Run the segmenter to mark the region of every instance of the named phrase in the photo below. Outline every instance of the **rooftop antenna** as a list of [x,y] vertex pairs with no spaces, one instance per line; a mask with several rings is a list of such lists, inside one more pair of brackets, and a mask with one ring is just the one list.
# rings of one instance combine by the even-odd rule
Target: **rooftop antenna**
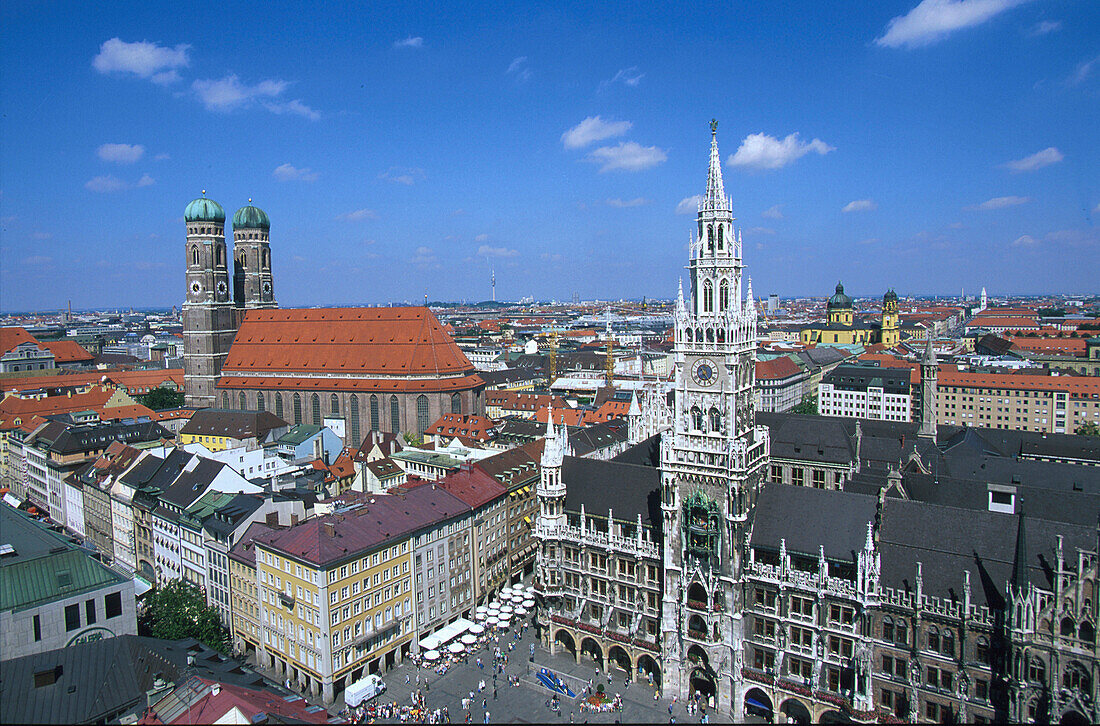
[[492,300],[495,304],[496,301],[495,286],[496,279],[495,278],[495,269],[491,267],[491,280],[492,296]]

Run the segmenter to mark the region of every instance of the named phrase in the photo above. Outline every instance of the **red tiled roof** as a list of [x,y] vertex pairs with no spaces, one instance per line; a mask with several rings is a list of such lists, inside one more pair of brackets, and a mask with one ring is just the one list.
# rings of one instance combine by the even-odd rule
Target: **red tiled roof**
[[481,507],[497,498],[507,494],[507,489],[495,480],[492,476],[477,468],[459,470],[437,481],[436,484],[474,509]]
[[[396,308],[263,309],[247,311],[222,369],[224,373],[264,374],[268,372],[310,374],[348,373],[376,376],[468,376],[474,373],[473,366],[427,307]],[[220,385],[227,385],[225,375]]]
[[916,362],[907,360],[888,354],[866,353],[857,358],[861,361],[877,361],[880,367],[887,368],[908,368],[910,371],[910,381],[911,385],[919,385],[920,381],[920,364]]
[[0,402],[0,429],[14,428],[35,415],[42,416],[55,415],[90,410],[98,412],[101,418],[105,420],[143,416],[151,416],[153,412],[144,406],[127,404],[123,406],[107,408],[106,405],[115,394],[114,390],[101,386],[92,386],[88,391],[71,395],[50,396],[42,398],[21,398],[15,395],[9,395]]
[[1016,329],[1039,328],[1039,325],[1034,318],[979,315],[971,319],[967,324],[968,327],[997,327],[1011,329]]
[[143,724],[188,723],[237,723],[236,717],[228,716],[236,708],[243,718],[252,722],[312,723],[319,724],[327,723],[330,717],[326,709],[314,710],[309,702],[302,698],[290,699],[269,691],[222,683],[202,678],[196,677],[186,684],[182,684],[177,688],[192,688],[199,683],[206,687],[207,692],[188,707],[181,710],[173,708],[171,712],[175,715],[165,723],[155,711],[150,709],[137,723]]
[[442,392],[467,390],[485,385],[476,373],[460,377],[446,378],[416,378],[408,380],[400,378],[374,379],[345,378],[273,377],[243,375],[221,376],[215,387],[219,390],[265,390],[337,391],[354,393],[391,392]]
[[766,380],[775,380],[787,378],[800,374],[801,370],[797,364],[788,356],[782,356],[769,360],[756,362],[755,367],[756,378]]
[[76,342],[72,340],[58,340],[41,343],[54,354],[56,364],[68,363],[94,360],[94,356]]
[[1081,376],[1051,376],[1031,374],[1001,373],[979,373],[959,370],[954,365],[942,365],[939,370],[938,383],[941,390],[946,386],[1058,391],[1068,391],[1073,398],[1082,397],[1100,397],[1100,378]]
[[[555,424],[560,424],[563,420],[567,425],[576,427],[583,425],[585,414],[590,413],[580,409],[562,408],[553,408],[553,417]],[[538,409],[535,413],[534,420],[541,423],[546,423],[547,419],[547,409],[545,406]]]
[[16,347],[24,343],[32,343],[37,345],[41,349],[44,347],[22,327],[4,327],[0,329],[0,355],[7,353]]
[[1062,353],[1068,355],[1084,357],[1087,351],[1085,338],[1043,338],[1016,336],[1011,339],[1014,348],[1035,352],[1056,353]]
[[480,442],[487,441],[492,438],[489,432],[496,424],[493,420],[487,417],[468,414],[445,414],[425,430],[425,434],[430,435],[456,436]]
[[182,368],[124,371],[119,370],[61,373],[45,376],[27,376],[0,380],[0,388],[4,391],[19,391],[55,388],[84,387],[97,383],[108,382],[134,393],[144,393],[159,386],[166,381],[171,381],[182,391],[184,384],[184,372]]

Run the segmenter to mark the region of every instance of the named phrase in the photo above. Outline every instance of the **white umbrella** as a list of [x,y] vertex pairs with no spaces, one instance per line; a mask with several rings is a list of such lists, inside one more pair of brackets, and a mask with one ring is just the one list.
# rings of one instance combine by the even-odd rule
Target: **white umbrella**
[[463,652],[465,650],[465,646],[459,642],[452,642],[448,647],[448,649],[451,653],[456,654]]
[[474,645],[477,641],[477,637],[471,633],[467,633],[462,635],[460,639],[463,644],[468,645]]
[[522,602],[522,606],[526,608],[533,608],[535,605],[535,601],[532,599],[527,599]]
[[480,620],[478,621],[483,621],[488,617],[487,613],[483,613],[479,612],[475,614],[475,619]]
[[507,606],[503,606],[500,610],[501,615],[504,615],[509,614],[513,612],[513,608],[510,606],[505,605]]
[[499,600],[495,599],[494,600],[490,602],[489,607],[491,609],[495,607],[496,608],[500,608],[498,607],[502,604]]
[[532,584],[532,586],[528,586],[526,589],[526,593],[531,594],[535,593],[535,588]]
[[486,622],[489,625],[497,625],[499,621],[498,617],[493,616],[489,616]]
[[510,620],[512,616],[511,614],[502,614],[498,618],[499,623],[503,624],[507,624]]
[[500,607],[498,606],[492,606],[487,610],[487,614],[491,615],[495,615],[499,613],[500,611]]
[[508,623],[504,621],[503,621],[498,624],[498,629],[502,631],[506,631],[508,628]]
[[514,615],[519,616],[524,616],[528,613],[527,609],[522,606],[517,606],[514,611]]
[[478,606],[475,611],[475,613],[483,613],[487,612],[487,607],[482,605],[483,606]]
[[427,650],[423,655],[424,659],[429,661],[438,659],[440,657],[440,653],[435,650]]

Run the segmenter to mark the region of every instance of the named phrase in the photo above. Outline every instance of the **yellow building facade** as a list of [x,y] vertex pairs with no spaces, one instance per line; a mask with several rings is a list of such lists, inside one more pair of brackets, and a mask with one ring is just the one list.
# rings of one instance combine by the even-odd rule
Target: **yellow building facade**
[[852,298],[845,294],[843,284],[838,282],[834,295],[827,300],[826,323],[810,325],[801,330],[799,338],[802,343],[865,345],[880,343],[892,347],[900,343],[900,333],[897,294],[891,289],[884,295],[882,317],[880,322],[868,322],[855,318]]

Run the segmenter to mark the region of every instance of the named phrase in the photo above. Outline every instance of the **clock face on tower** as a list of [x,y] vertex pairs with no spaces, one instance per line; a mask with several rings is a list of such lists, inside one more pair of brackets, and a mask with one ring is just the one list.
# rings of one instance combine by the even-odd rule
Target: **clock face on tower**
[[197,280],[190,283],[190,290],[193,295],[197,295],[201,293],[202,289],[202,284]]
[[270,281],[264,281],[262,285],[262,291],[265,296],[269,296],[272,290],[272,286]]
[[224,296],[228,290],[227,285],[225,281],[219,281],[216,288],[219,296]]
[[696,361],[693,365],[691,371],[693,380],[698,384],[702,386],[711,386],[717,379],[717,366],[713,361],[704,358]]

